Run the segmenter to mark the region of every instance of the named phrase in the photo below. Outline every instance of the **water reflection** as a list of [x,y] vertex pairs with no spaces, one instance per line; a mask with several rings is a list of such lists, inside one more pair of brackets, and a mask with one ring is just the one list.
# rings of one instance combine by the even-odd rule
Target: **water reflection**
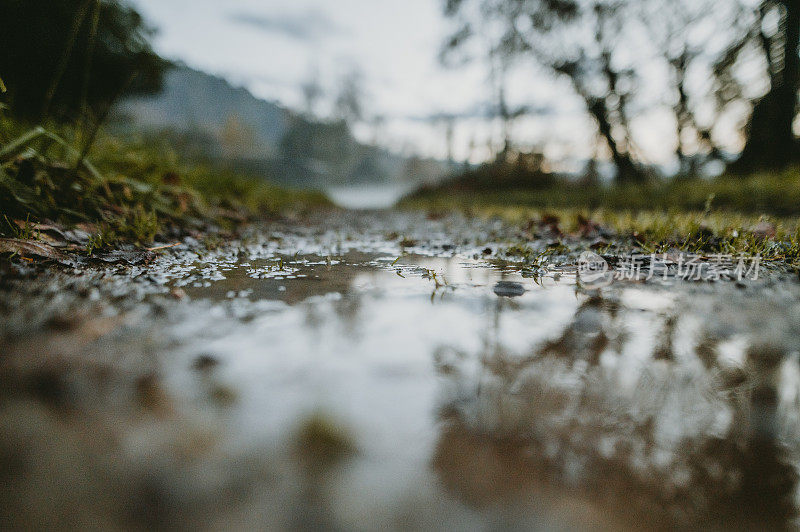
[[[729,287],[654,286],[620,283],[602,291],[581,290],[568,274],[534,279],[466,259],[405,255],[397,259],[383,255],[350,253],[331,261],[319,256],[286,258],[292,277],[253,276],[231,272],[216,292],[205,288],[197,293],[207,296],[245,287],[250,298],[273,297],[302,309],[304,334],[312,335],[318,369],[295,364],[295,380],[282,386],[285,393],[308,392],[361,424],[364,447],[373,459],[403,463],[406,468],[427,459],[446,492],[486,515],[500,515],[503,524],[542,523],[596,526],[716,527],[789,526],[796,516],[798,404],[797,325],[793,318],[763,323],[765,301]],[[276,332],[266,328],[236,349],[245,354],[268,339],[290,356],[306,356],[308,347],[277,339]],[[429,381],[418,370],[429,352],[439,379],[432,396]],[[258,375],[265,371],[251,361],[242,362],[242,371]],[[254,410],[275,400],[261,393],[251,401]],[[796,298],[780,304],[791,317],[797,309]],[[420,444],[426,431],[433,431],[429,449]],[[436,419],[426,420],[435,396]],[[266,365],[273,374],[284,374],[280,366]],[[286,284],[283,292],[264,286]]]
[[[476,354],[441,347],[433,354],[445,390],[439,412],[440,432],[431,463],[445,487],[475,507],[508,511],[509,505],[545,509],[558,520],[593,526],[752,528],[787,528],[796,518],[797,459],[795,434],[797,402],[781,405],[778,396],[797,396],[796,361],[779,345],[754,343],[745,348],[739,364],[720,359],[717,348],[722,340],[702,326],[690,348],[681,353],[674,338],[683,322],[714,321],[690,308],[676,314],[675,304],[650,317],[651,324],[641,331],[643,309],[625,305],[619,293],[578,293],[579,306],[559,337],[533,345],[525,354],[513,354],[503,347],[502,317],[517,310],[508,302],[498,298],[485,337],[491,340]],[[738,332],[747,332],[747,323],[741,323]]]
[[[800,422],[799,303],[797,286],[789,283],[744,290],[731,285],[620,283],[596,292],[579,289],[570,273],[533,278],[463,256],[398,255],[380,249],[289,255],[256,246],[248,253],[223,252],[224,260],[196,264],[192,258],[165,266],[164,279],[185,289],[188,298],[114,314],[8,344],[0,364],[1,400],[41,411],[37,416],[17,408],[0,409],[0,430],[14,451],[0,450],[21,464],[2,478],[28,486],[22,496],[48,501],[50,492],[35,493],[54,478],[67,504],[81,512],[119,485],[136,486],[136,478],[159,479],[158,504],[170,508],[155,524],[183,525],[182,515],[215,516],[214,524],[238,521],[259,528],[502,528],[648,527],[781,528],[795,525]],[[47,457],[86,455],[79,470],[59,473]],[[49,412],[55,406],[67,416],[77,434],[104,432],[105,438],[66,437],[62,419]],[[149,491],[131,493],[102,502],[125,513],[128,498],[148,499]],[[297,427],[315,411],[321,420],[300,438]],[[337,439],[335,429],[323,429],[329,419],[340,420],[347,437]],[[38,308],[48,296],[33,294],[30,305]],[[71,483],[91,487],[72,496]],[[117,481],[102,476],[111,462]],[[0,506],[17,503],[0,495]]]

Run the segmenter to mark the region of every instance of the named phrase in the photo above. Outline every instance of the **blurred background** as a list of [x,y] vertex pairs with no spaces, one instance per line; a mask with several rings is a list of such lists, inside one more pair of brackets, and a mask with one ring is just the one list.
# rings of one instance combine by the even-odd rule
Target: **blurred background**
[[346,1],[210,0],[0,0],[0,64],[5,112],[22,120],[100,124],[113,134],[165,141],[181,156],[256,175],[285,186],[324,189],[344,203],[379,205],[419,188],[534,189],[573,184],[641,183],[782,171],[800,161],[798,113],[800,5],[796,0],[414,0],[402,2]]

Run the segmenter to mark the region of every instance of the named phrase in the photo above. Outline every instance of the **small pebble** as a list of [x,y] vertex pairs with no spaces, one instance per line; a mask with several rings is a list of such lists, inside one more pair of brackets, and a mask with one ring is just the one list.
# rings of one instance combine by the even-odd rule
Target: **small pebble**
[[506,281],[499,281],[494,286],[493,290],[496,295],[500,297],[517,297],[523,295],[526,291],[522,284],[516,282]]

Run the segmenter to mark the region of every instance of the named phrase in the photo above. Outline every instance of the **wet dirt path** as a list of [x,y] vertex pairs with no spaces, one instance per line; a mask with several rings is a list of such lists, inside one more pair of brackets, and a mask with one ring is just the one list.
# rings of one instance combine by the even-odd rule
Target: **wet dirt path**
[[192,242],[167,250],[152,265],[39,271],[23,265],[6,274],[1,290],[2,334],[0,437],[3,519],[13,525],[200,528],[561,528],[793,526],[796,514],[800,416],[799,322],[800,285],[786,274],[768,274],[752,282],[621,281],[600,289],[587,289],[575,281],[574,255],[563,257],[563,267],[522,268],[496,260],[514,235],[498,222],[434,221],[403,215],[364,216],[303,227],[267,225],[240,241],[222,243],[198,253]]

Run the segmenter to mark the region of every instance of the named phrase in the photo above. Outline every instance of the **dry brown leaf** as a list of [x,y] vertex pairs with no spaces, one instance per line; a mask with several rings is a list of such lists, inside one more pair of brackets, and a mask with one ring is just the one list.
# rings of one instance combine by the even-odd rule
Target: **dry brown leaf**
[[57,261],[63,263],[71,263],[68,257],[63,253],[52,246],[43,242],[31,240],[27,240],[4,238],[0,238],[0,253],[15,253],[21,256],[36,256]]

